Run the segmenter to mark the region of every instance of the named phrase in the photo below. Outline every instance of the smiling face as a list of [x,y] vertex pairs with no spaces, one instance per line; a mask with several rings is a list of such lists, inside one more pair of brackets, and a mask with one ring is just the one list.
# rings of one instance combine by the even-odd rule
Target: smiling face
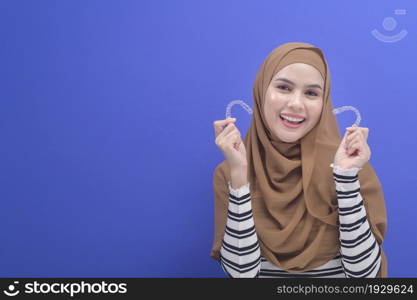
[[295,142],[307,134],[317,123],[320,118],[323,105],[324,87],[324,81],[320,73],[317,69],[310,65],[302,63],[293,63],[283,68],[274,76],[269,85],[267,91],[263,110],[269,127],[280,140],[284,142]]

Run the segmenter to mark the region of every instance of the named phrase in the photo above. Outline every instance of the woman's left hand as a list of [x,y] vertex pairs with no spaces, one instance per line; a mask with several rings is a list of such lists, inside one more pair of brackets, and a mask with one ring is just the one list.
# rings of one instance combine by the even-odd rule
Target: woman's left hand
[[360,127],[353,125],[352,127],[348,127],[339,147],[335,155],[334,161],[334,165],[338,166],[345,169],[351,168],[355,167],[360,168],[370,159],[371,152],[369,147],[367,143],[367,139],[369,130],[368,128]]

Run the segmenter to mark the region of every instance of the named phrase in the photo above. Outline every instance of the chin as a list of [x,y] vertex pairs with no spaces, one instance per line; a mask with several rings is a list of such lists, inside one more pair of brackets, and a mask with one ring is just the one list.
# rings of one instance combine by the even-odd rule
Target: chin
[[295,142],[299,140],[299,138],[294,138],[296,139],[287,139],[281,140],[286,143],[291,143]]
[[278,137],[280,141],[287,143],[292,143],[298,141],[301,137],[297,135],[297,136],[290,137],[286,136],[288,137],[282,137],[279,135],[276,136]]

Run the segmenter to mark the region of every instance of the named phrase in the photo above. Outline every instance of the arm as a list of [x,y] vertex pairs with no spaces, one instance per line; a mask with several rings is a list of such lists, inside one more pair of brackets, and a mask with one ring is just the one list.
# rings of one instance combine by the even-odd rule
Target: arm
[[342,261],[342,265],[345,271],[347,277],[375,277],[380,269],[381,257],[381,249],[372,232],[368,222],[365,208],[362,197],[360,193],[360,185],[357,174],[360,168],[342,169],[332,164],[335,183],[338,201],[340,228],[339,226]]
[[230,277],[239,278],[248,277],[252,278],[259,276],[261,262],[260,259],[260,249],[253,218],[250,193],[249,187],[250,183],[245,184],[237,189],[233,189],[229,181],[228,183],[229,189],[229,201],[226,227],[220,251],[221,261],[221,265],[223,269]]

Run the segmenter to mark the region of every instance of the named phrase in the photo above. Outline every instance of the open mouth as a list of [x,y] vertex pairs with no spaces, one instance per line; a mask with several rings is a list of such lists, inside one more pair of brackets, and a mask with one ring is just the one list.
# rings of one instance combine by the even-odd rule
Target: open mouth
[[295,128],[300,127],[302,123],[307,119],[303,118],[294,118],[286,116],[284,116],[280,114],[279,116],[282,121],[282,123],[286,126],[291,128]]

